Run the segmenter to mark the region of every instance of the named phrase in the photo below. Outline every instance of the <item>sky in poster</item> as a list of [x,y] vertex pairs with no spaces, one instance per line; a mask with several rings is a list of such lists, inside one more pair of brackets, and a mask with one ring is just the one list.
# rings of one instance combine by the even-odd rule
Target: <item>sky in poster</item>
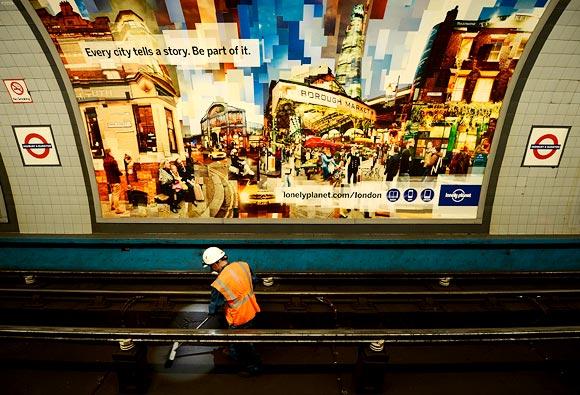
[[[356,0],[328,1],[316,0],[248,0],[239,2],[236,8],[239,22],[239,39],[261,39],[259,67],[243,67],[229,70],[225,75],[207,70],[178,67],[179,84],[183,120],[186,125],[198,125],[209,102],[221,100],[246,110],[249,121],[261,123],[268,94],[269,82],[288,76],[293,68],[302,65],[327,65],[333,70],[352,7],[360,2]],[[389,0],[381,18],[369,19],[362,62],[362,98],[367,99],[384,95],[386,87],[397,82],[401,85],[411,84],[418,63],[432,28],[443,20],[447,11],[459,5],[458,20],[485,20],[497,17],[505,17],[517,12],[539,14],[548,0]],[[119,10],[132,9],[144,19],[152,33],[167,33],[171,30],[189,30],[202,29],[201,25],[186,22],[188,1],[168,0],[156,3],[134,0],[125,1],[109,0],[75,0],[72,7],[83,16],[92,19],[97,16],[108,16],[113,22]],[[200,0],[196,2],[200,11],[199,20],[207,24],[219,22],[214,1]],[[39,5],[46,8],[53,14],[58,13],[60,0],[39,0]]]

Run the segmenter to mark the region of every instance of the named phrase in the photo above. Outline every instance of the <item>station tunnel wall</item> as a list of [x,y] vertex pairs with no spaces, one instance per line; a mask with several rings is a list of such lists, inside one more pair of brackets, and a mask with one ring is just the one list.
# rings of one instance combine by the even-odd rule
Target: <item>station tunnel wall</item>
[[[365,219],[353,220],[328,225],[296,221],[284,223],[239,223],[210,221],[185,224],[135,218],[125,222],[99,216],[98,186],[93,176],[93,158],[88,150],[81,111],[63,65],[32,5],[26,2],[0,2],[0,75],[7,85],[0,93],[0,176],[4,206],[0,225],[4,254],[2,267],[16,269],[157,270],[188,270],[188,257],[218,240],[242,257],[254,259],[262,270],[325,271],[415,271],[522,270],[579,269],[577,243],[580,230],[580,20],[580,0],[549,1],[508,86],[496,127],[499,131],[488,159],[491,164],[487,175],[491,180],[483,189],[479,217],[473,221],[399,221],[372,223]],[[15,126],[48,125],[58,151],[57,166],[25,166]],[[523,166],[533,126],[562,127],[568,130],[558,165],[550,167]],[[31,103],[13,103],[6,80],[25,80]],[[103,252],[92,257],[86,266],[74,262],[79,256],[95,249],[84,242],[103,245]],[[444,263],[439,259],[452,250],[458,255]],[[308,258],[298,264],[295,252],[308,253]],[[432,262],[424,248],[436,251],[437,262]],[[359,261],[361,252],[369,253],[370,264]],[[331,252],[334,257],[329,265],[320,261]],[[513,251],[520,252],[520,257],[507,259]],[[101,265],[117,258],[119,264]],[[57,248],[52,257],[50,252],[42,254],[52,247]],[[460,248],[463,242],[470,246],[467,251]],[[65,259],[66,251],[77,251]],[[472,259],[460,259],[463,252]],[[492,255],[480,254],[488,249]],[[417,254],[412,259],[409,250]]]

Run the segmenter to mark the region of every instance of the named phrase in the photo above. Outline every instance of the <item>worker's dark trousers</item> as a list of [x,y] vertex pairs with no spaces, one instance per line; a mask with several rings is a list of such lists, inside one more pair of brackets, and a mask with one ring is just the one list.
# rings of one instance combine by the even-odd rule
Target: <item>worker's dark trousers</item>
[[[239,363],[242,367],[251,369],[255,369],[260,367],[261,363],[261,359],[252,343],[232,343],[229,347],[229,356],[235,361]],[[242,325],[236,326],[231,324],[230,329],[249,329],[253,327],[253,321],[249,321],[249,322]]]

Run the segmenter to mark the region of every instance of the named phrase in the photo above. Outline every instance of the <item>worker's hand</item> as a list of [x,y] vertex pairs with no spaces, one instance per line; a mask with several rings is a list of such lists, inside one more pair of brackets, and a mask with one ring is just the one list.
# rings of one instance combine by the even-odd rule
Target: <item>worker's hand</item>
[[262,282],[264,286],[269,287],[273,285],[274,283],[273,277],[262,278]]

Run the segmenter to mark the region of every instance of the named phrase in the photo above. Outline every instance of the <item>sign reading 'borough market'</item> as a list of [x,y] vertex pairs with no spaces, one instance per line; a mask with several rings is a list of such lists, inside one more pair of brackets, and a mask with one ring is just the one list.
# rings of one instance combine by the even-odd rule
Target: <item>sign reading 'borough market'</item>
[[256,218],[340,221],[344,219],[477,219],[482,185],[499,113],[509,81],[548,0],[431,0],[421,1],[339,0],[206,1],[34,0],[32,4],[57,49],[74,89],[93,162],[101,218],[160,218],[189,220],[213,218]]

